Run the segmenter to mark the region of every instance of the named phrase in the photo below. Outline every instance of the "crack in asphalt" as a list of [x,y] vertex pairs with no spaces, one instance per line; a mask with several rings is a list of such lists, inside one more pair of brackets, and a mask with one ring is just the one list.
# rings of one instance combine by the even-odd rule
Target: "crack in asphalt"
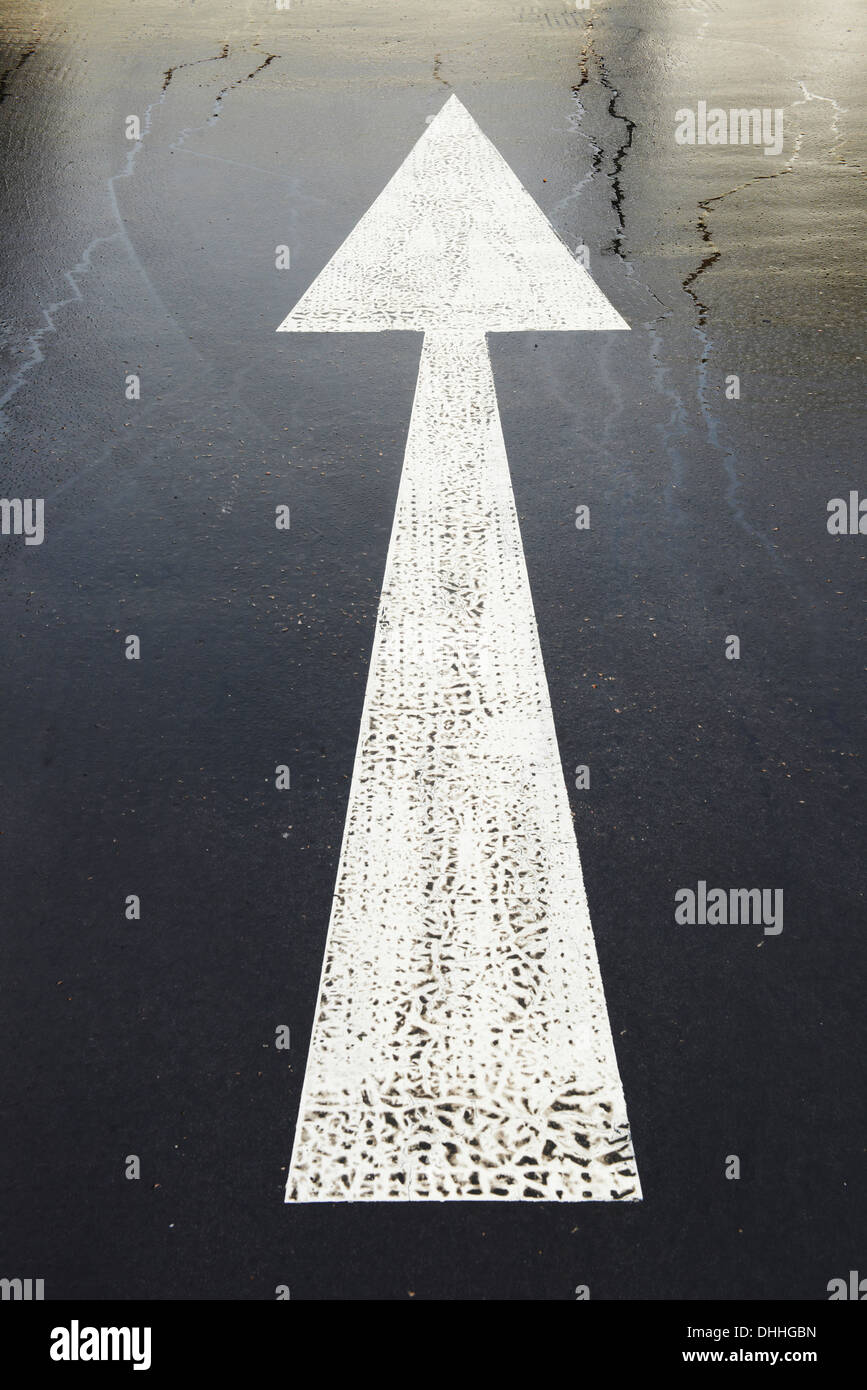
[[255,77],[281,55],[277,54],[270,54],[253,71],[222,88],[215,99],[213,110],[207,120],[198,126],[184,129],[169,148],[175,150],[182,148],[188,137],[213,125],[220,117],[222,104],[229,93]]
[[594,48],[593,17],[585,21],[584,42],[579,58],[579,80],[571,89],[580,111],[574,128],[591,147],[592,155],[590,170],[563,203],[576,199],[585,185],[594,177],[602,165],[604,150],[577,128],[585,112],[578,93],[590,82],[589,64],[592,57],[601,85],[610,93],[607,110],[612,119],[625,123],[624,139],[611,156],[612,171],[608,176],[611,182],[611,204],[617,219],[618,230],[607,247],[601,249],[603,254],[614,254],[623,259],[622,250],[625,232],[624,193],[621,178],[624,160],[631,150],[636,123],[630,118],[616,109],[617,100],[621,95],[608,76],[604,57]]
[[191,66],[199,65],[204,62],[211,62],[223,59],[227,59],[229,55],[229,44],[227,41],[223,46],[222,51],[216,57],[200,60],[195,60],[170,67],[165,73],[162,91],[165,92],[170,84],[175,73],[176,72]]
[[[717,203],[761,181],[773,180],[792,173],[803,143],[805,132],[801,129],[796,139],[791,156],[781,169],[762,175],[757,175],[719,194],[698,202],[699,213],[697,224],[702,241],[713,248],[696,269],[688,275],[682,283],[682,287],[691,295],[697,307],[699,327],[705,327],[709,309],[689,287],[724,254],[712,239],[708,220],[711,204]],[[798,85],[804,93],[803,99],[791,103],[793,107],[807,104],[810,100],[828,102],[835,108],[831,123],[831,130],[836,138],[829,148],[829,156],[834,154],[837,147],[842,141],[837,122],[838,116],[846,111],[833,98],[823,97],[808,91],[803,81],[799,81]],[[838,162],[855,169],[864,177],[864,172],[857,163],[838,156]]]

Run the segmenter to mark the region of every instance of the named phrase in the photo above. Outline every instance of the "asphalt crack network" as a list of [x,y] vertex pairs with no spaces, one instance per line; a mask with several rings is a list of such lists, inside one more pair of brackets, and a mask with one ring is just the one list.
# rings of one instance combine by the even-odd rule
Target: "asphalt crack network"
[[[609,117],[624,124],[623,139],[609,157],[610,203],[616,219],[616,231],[601,253],[617,255],[626,272],[663,310],[643,325],[650,335],[650,354],[653,365],[655,390],[670,404],[668,419],[659,427],[671,472],[665,500],[678,521],[688,520],[677,496],[686,476],[686,464],[683,447],[689,432],[689,411],[683,397],[671,381],[671,373],[664,360],[662,325],[673,313],[645,281],[636,277],[634,265],[625,257],[626,215],[622,174],[625,161],[631,151],[637,123],[617,108],[621,92],[610,79],[603,55],[595,49],[592,16],[585,23],[585,39],[579,61],[579,80],[571,89],[583,118],[580,92],[591,81],[591,62],[608,97],[607,110]],[[775,564],[781,564],[772,540],[746,518],[738,497],[740,485],[735,468],[735,452],[720,440],[721,426],[708,405],[708,362],[712,352],[712,341],[706,329],[709,310],[691,288],[693,282],[722,256],[722,250],[713,242],[708,224],[709,206],[737,190],[732,190],[701,202],[700,227],[703,241],[711,248],[700,264],[681,284],[695,304],[698,321],[695,327],[702,344],[697,365],[696,404],[707,441],[721,459],[727,482],[725,501],[737,525],[760,544]],[[606,150],[579,130],[592,149],[591,166],[568,200],[573,200],[604,165]],[[756,176],[751,182],[780,175],[774,174]]]
[[189,136],[204,130],[211,126],[218,120],[222,113],[222,104],[228,94],[247,82],[253,79],[281,55],[277,54],[269,54],[259,65],[246,75],[227,85],[220,90],[215,99],[213,109],[207,120],[198,126],[184,129],[170,147],[171,151],[182,148]]
[[[727,482],[725,500],[736,524],[761,545],[776,567],[783,565],[773,540],[746,517],[739,496],[741,484],[735,468],[736,454],[721,438],[721,425],[708,404],[708,365],[714,346],[708,327],[710,309],[692,286],[723,256],[723,249],[714,241],[710,225],[711,208],[751,185],[793,174],[806,134],[801,128],[789,159],[781,169],[755,176],[734,187],[700,201],[697,224],[702,243],[708,249],[699,264],[680,283],[693,303],[696,316],[694,330],[702,343],[697,365],[696,401],[707,441],[720,458]],[[591,82],[591,61],[602,87],[610,94],[607,107],[608,115],[624,124],[623,140],[609,156],[610,203],[616,218],[616,232],[602,254],[615,254],[633,279],[635,266],[623,255],[626,233],[625,199],[622,180],[623,165],[632,147],[637,123],[617,108],[621,93],[608,76],[604,57],[594,47],[593,18],[589,16],[585,25],[585,41],[579,59],[579,80],[571,89],[579,108],[579,123],[584,113],[579,93]],[[677,441],[686,439],[688,431],[688,410],[679,392],[669,384],[670,373],[662,358],[663,338],[658,326],[673,314],[643,280],[638,282],[664,311],[643,326],[651,333],[651,349],[657,390],[671,402],[671,413],[663,431],[665,448],[672,465],[668,502],[682,519],[686,519],[674,495],[685,477],[685,460]],[[833,109],[831,128],[833,140],[828,154],[836,154],[842,141],[838,121],[844,110],[833,98],[822,97],[809,91],[803,81],[798,83],[804,97],[793,103],[793,108],[814,101],[828,102]],[[576,130],[589,144],[592,152],[590,168],[566,201],[573,201],[602,168],[607,155],[604,149],[576,126]],[[864,175],[860,167],[838,155],[838,161]]]
[[[590,167],[559,208],[577,200],[585,187],[604,167],[607,157],[610,161],[611,203],[616,219],[616,233],[604,251],[617,256],[629,278],[660,306],[661,312],[641,326],[648,332],[654,389],[669,405],[668,418],[656,426],[671,469],[665,502],[676,523],[690,520],[678,496],[687,474],[686,448],[692,410],[677,387],[665,358],[664,325],[674,312],[637,273],[624,253],[626,234],[625,201],[621,177],[624,163],[632,148],[637,123],[617,109],[620,92],[610,80],[602,55],[594,48],[593,17],[586,20],[584,44],[579,57],[579,78],[571,90],[579,111],[570,118],[571,129],[591,148]],[[785,168],[756,176],[733,188],[700,201],[698,227],[707,254],[681,285],[693,302],[697,320],[692,327],[700,340],[695,400],[706,440],[720,460],[725,479],[724,500],[735,524],[759,546],[775,570],[789,583],[807,610],[812,608],[812,596],[790,569],[771,537],[747,516],[741,502],[736,450],[724,442],[722,421],[714,415],[708,400],[709,380],[708,364],[714,348],[708,328],[709,309],[691,287],[724,253],[713,239],[710,224],[711,207],[752,184],[795,172],[806,133],[801,129]],[[607,156],[605,148],[581,128],[585,112],[581,93],[591,82],[591,64],[595,67],[601,86],[609,93],[608,115],[624,123],[624,137],[615,151]],[[836,100],[810,92],[803,81],[798,84],[804,96],[792,106],[802,106],[815,100],[832,106],[830,157],[865,176],[863,169],[839,153],[843,141],[838,121],[844,110]],[[609,390],[613,398],[603,434],[607,441],[615,420],[624,413],[623,395],[613,378]],[[825,658],[825,635],[821,623],[812,623],[812,634],[820,664]]]
[[191,66],[199,65],[204,62],[211,62],[229,58],[229,46],[228,42],[224,44],[220,53],[214,57],[202,60],[194,60],[190,62],[182,63],[171,67],[165,71],[162,91],[166,92],[176,72]]

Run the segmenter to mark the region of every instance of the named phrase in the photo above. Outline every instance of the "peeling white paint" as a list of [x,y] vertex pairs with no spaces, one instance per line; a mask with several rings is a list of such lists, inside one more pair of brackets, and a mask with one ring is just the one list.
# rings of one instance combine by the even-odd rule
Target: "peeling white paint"
[[[641,1196],[552,715],[485,337],[486,315],[499,327],[626,328],[455,98],[450,99],[387,189],[282,326],[286,329],[425,327],[426,333],[382,592],[316,1014],[285,1200],[637,1200]],[[412,227],[412,211],[429,224],[426,243]],[[401,258],[412,247],[411,274]],[[486,259],[487,235],[498,253]]]
[[277,331],[376,331],[400,329],[489,332],[530,330],[629,329],[627,325],[552,229],[545,216],[455,95],[450,97],[381,194]]

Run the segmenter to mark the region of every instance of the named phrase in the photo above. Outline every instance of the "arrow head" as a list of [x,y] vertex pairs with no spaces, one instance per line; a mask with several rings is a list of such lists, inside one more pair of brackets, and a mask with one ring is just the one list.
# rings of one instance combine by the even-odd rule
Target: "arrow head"
[[629,327],[553,230],[543,213],[455,95],[450,97],[391,180],[277,331],[362,331],[407,330],[465,332],[624,329]]

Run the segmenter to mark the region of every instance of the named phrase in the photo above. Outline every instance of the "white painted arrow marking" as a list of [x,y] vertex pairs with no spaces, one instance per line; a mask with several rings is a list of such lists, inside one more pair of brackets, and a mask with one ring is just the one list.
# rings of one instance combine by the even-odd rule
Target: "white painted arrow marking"
[[317,1009],[287,1186],[286,1201],[637,1199],[641,1196],[547,688],[485,338],[485,328],[627,328],[455,97],[450,99],[383,193],[282,325],[283,330],[424,328],[426,333],[380,604]]
[[534,330],[629,329],[627,325],[555,233],[531,197],[455,95],[451,96],[381,194],[279,328],[284,331],[377,331],[400,329],[485,332]]

